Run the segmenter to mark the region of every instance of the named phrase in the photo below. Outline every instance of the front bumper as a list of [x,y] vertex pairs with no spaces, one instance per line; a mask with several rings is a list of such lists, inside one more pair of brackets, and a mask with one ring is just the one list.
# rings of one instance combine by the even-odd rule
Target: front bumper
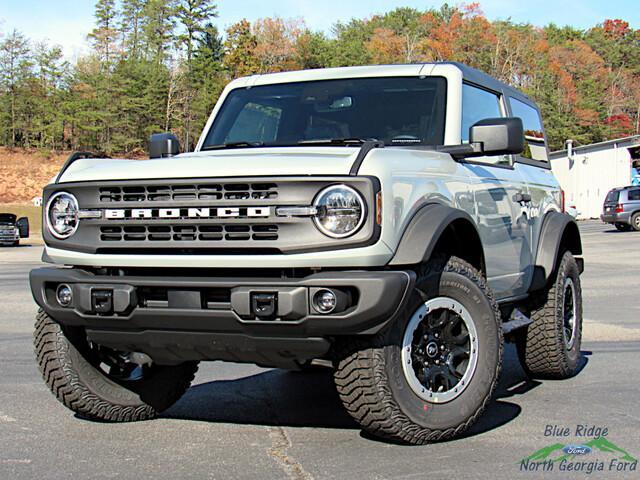
[[[332,337],[343,335],[372,334],[384,327],[402,307],[415,280],[415,273],[408,271],[348,271],[315,273],[301,278],[248,277],[184,276],[159,275],[127,276],[96,275],[84,270],[65,268],[40,268],[31,271],[30,282],[34,299],[52,318],[63,325],[84,327],[90,340],[120,350],[145,352],[159,364],[169,364],[192,360],[224,360],[248,362],[271,366],[292,366],[324,355],[329,351]],[[352,301],[343,312],[322,315],[314,311],[312,298],[316,288],[331,288],[347,292]],[[251,310],[252,294],[267,292],[277,295],[277,313],[273,319],[259,319]],[[112,307],[107,313],[97,313],[92,299],[95,292],[111,291]],[[66,308],[59,305],[56,299],[56,289],[61,284],[68,284],[73,292],[73,304]]]
[[19,240],[20,236],[19,235],[14,233],[10,233],[0,232],[0,244],[9,243],[13,243]]

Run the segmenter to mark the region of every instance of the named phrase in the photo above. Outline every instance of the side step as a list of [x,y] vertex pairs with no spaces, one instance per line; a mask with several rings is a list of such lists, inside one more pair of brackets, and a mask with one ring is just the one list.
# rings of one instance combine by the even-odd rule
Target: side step
[[508,321],[502,323],[502,327],[503,335],[505,336],[513,332],[518,329],[525,327],[529,325],[534,322],[532,320],[517,309],[514,309]]

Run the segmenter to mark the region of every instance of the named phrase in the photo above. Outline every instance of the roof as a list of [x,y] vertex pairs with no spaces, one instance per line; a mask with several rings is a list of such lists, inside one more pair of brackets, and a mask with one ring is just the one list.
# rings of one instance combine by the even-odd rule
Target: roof
[[510,96],[519,98],[533,104],[533,100],[517,89],[479,70],[458,62],[438,62],[435,64],[445,64],[454,65],[462,71],[463,77],[466,80],[471,83],[477,84],[496,91],[501,91]]
[[[572,150],[574,154],[584,154],[616,147],[621,148],[626,148],[640,146],[640,135],[634,135],[632,136],[624,137],[591,144],[579,146],[574,146]],[[555,151],[550,153],[550,159],[557,159],[567,157],[568,153],[566,149]]]
[[259,85],[278,83],[297,82],[347,78],[382,76],[413,76],[428,75],[431,68],[437,65],[452,65],[461,71],[464,80],[491,90],[497,91],[524,101],[533,104],[532,100],[519,90],[504,83],[481,71],[458,62],[431,62],[429,63],[403,64],[358,66],[312,69],[253,75],[249,77],[243,77],[234,81],[238,86]]

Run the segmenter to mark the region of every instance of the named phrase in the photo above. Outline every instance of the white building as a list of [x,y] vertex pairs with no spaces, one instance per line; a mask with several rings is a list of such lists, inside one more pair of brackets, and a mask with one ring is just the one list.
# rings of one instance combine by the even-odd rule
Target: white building
[[638,180],[635,171],[632,180],[632,167],[638,172],[640,168],[640,135],[633,136],[589,145],[573,147],[571,139],[567,141],[567,149],[551,153],[550,157],[552,169],[565,193],[565,203],[567,207],[574,205],[581,214],[577,217],[583,219],[599,217],[604,199],[611,188],[627,186]]

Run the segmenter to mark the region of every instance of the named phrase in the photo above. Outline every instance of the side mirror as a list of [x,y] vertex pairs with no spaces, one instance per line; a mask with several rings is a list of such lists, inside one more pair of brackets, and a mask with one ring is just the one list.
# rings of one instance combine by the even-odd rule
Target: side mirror
[[20,217],[16,222],[16,226],[18,229],[20,238],[28,238],[30,233],[29,220],[27,217]]
[[514,154],[520,154],[524,149],[524,134],[522,120],[519,118],[512,117],[508,118],[490,118],[479,121],[469,128],[469,140],[470,144],[480,144],[481,147],[475,156],[492,156]]
[[179,142],[176,136],[170,133],[162,133],[158,134],[153,134],[150,136],[149,147],[149,158],[162,158],[175,156],[180,153],[180,147]]

